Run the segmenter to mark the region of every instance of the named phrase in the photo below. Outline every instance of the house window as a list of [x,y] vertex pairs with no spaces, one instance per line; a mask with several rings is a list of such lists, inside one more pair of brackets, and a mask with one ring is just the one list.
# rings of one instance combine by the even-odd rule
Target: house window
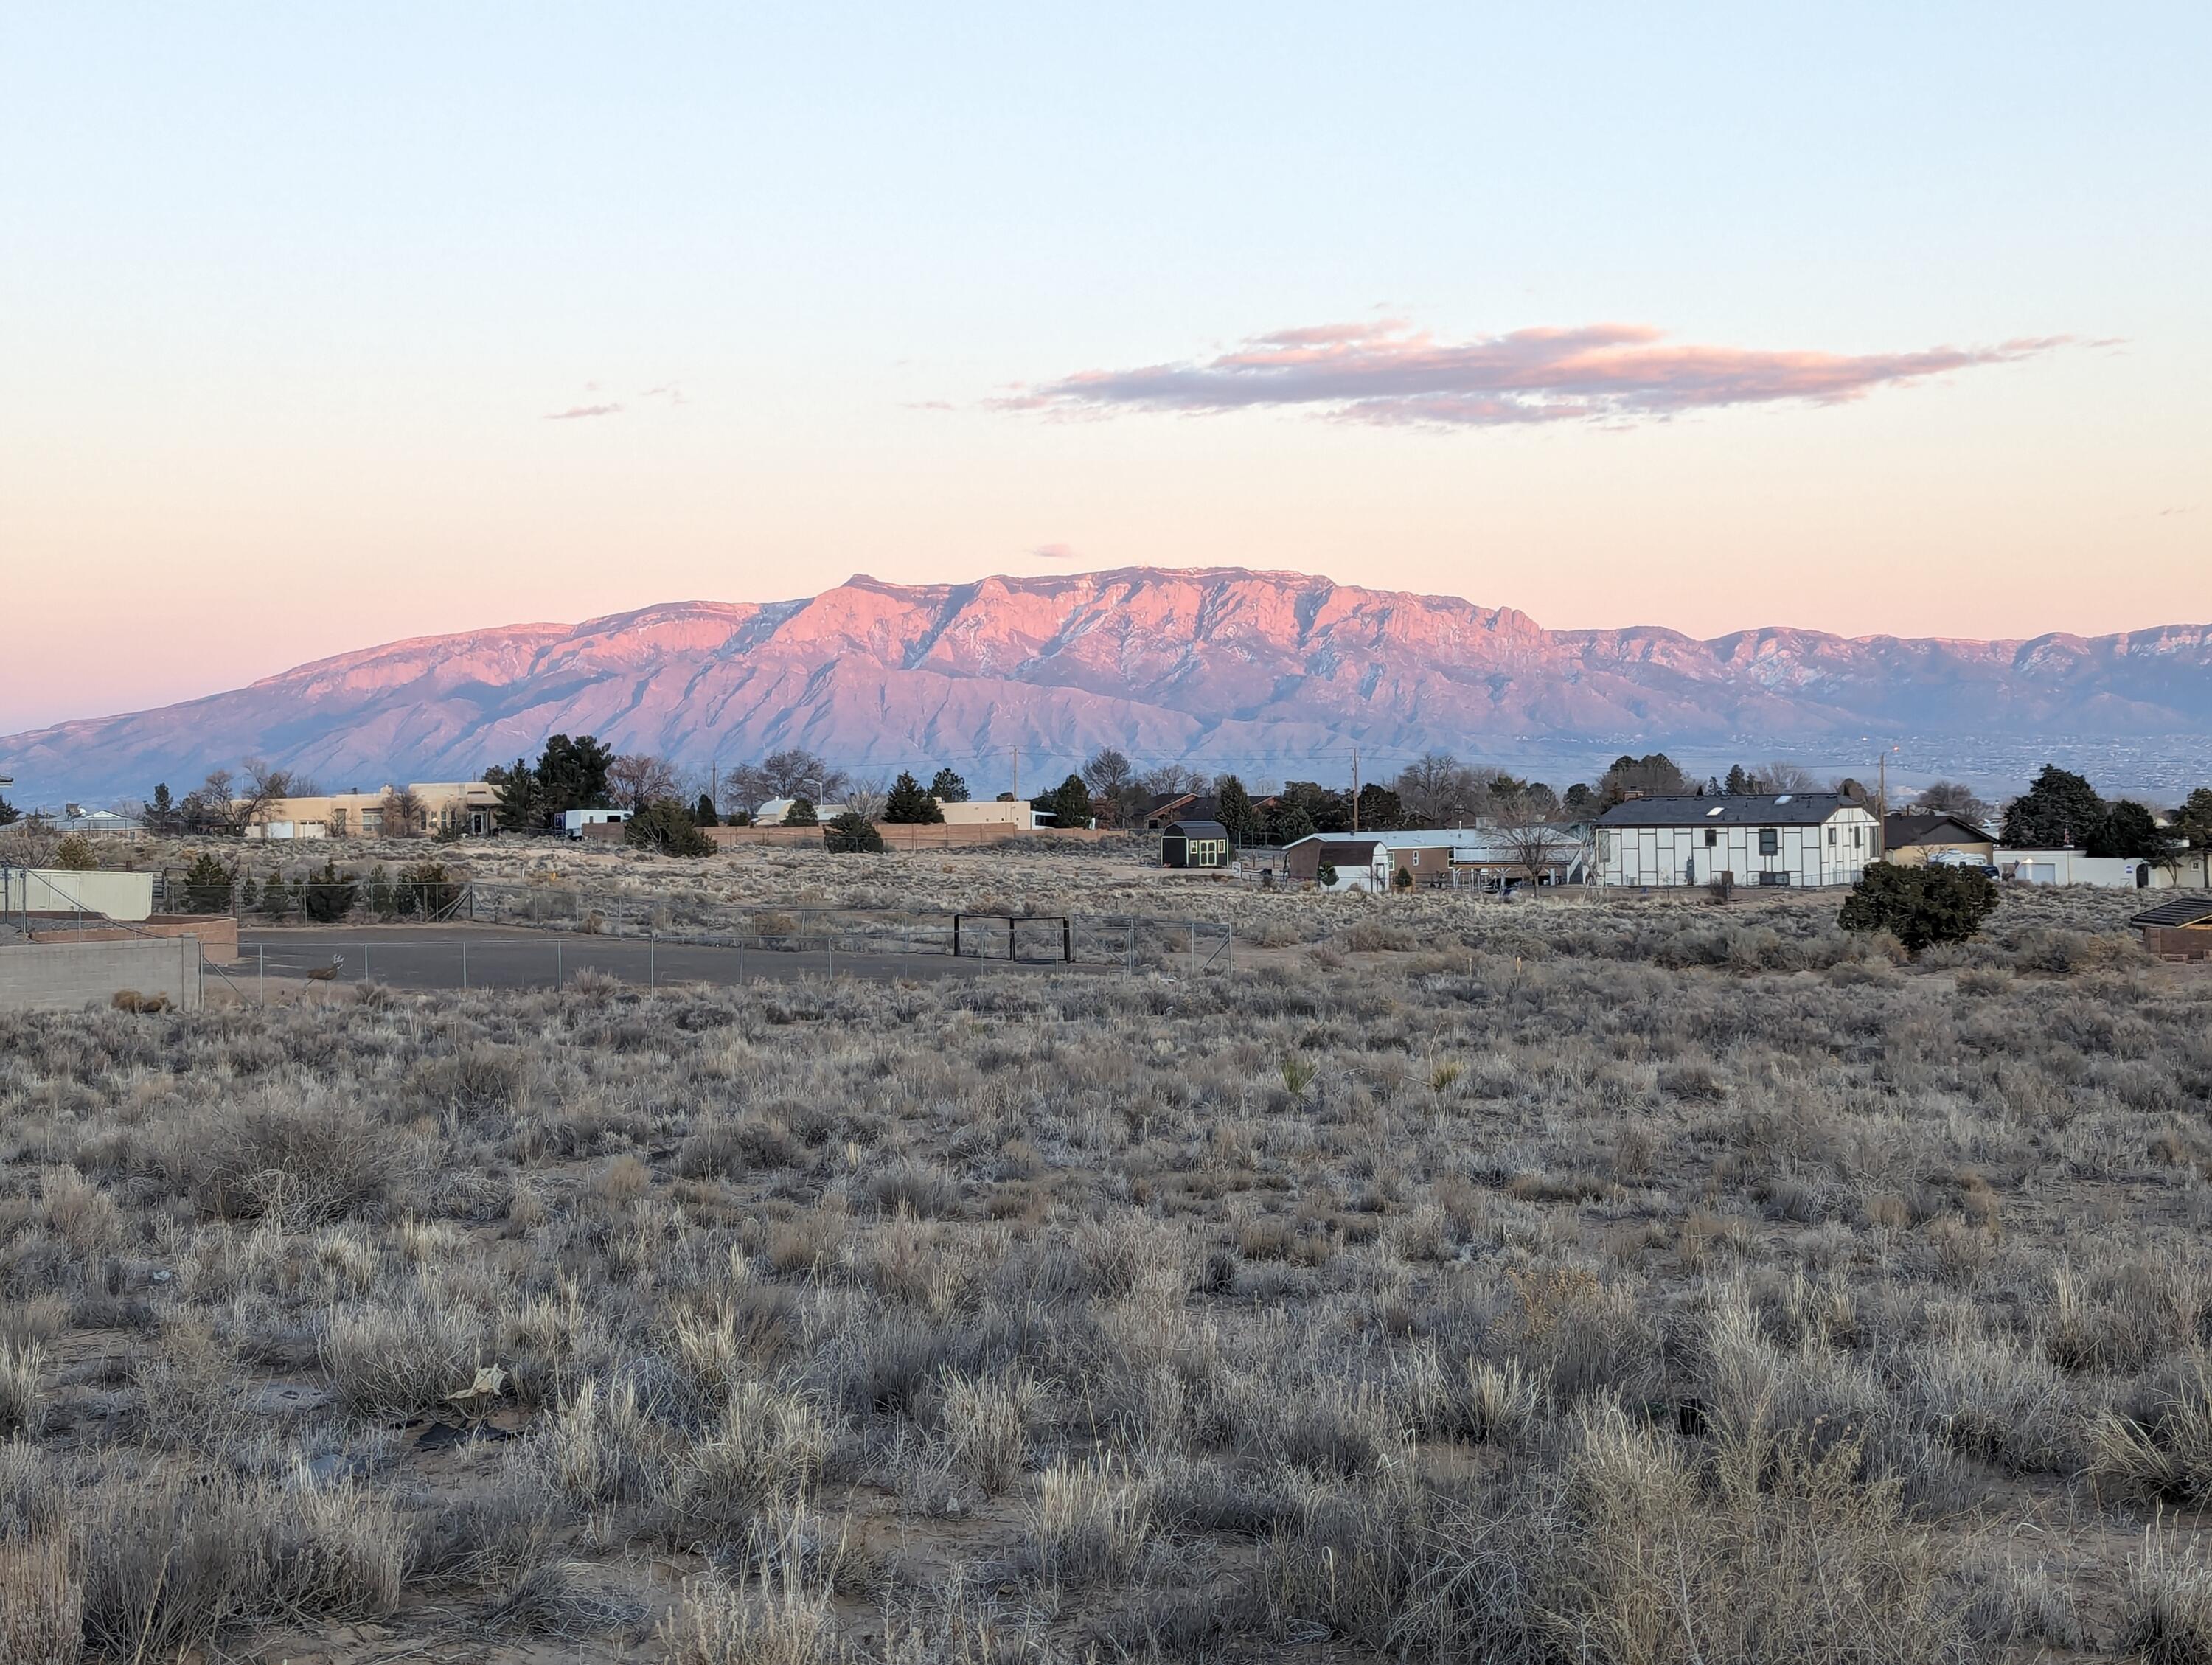
[[1717,829],[1707,827],[1704,832],[1704,842],[1705,848],[1717,848]]
[[1758,877],[1758,883],[1763,886],[1789,886],[1791,882],[1791,876],[1787,871],[1769,871],[1761,872]]
[[1763,828],[1759,830],[1759,851],[1761,855],[1774,855],[1778,854],[1778,830],[1772,828]]
[[1855,826],[1852,830],[1854,835],[1853,842],[1855,848],[1863,848],[1864,828]]
[[1826,842],[1832,847],[1837,846],[1838,842],[1838,829],[1833,827],[1826,829],[1827,837]]

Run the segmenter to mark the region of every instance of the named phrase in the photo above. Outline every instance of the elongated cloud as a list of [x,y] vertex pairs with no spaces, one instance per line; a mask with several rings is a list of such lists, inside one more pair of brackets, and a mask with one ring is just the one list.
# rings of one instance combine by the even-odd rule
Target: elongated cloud
[[1308,408],[1344,419],[1377,423],[1476,427],[1577,420],[1659,420],[1688,410],[1784,401],[1834,404],[1938,374],[2032,357],[2063,343],[2069,337],[2018,339],[1985,347],[1863,355],[1667,343],[1660,329],[1632,323],[1526,330],[1456,343],[1395,319],[1280,330],[1214,358],[1120,370],[1085,370],[994,401],[999,409],[1093,415],[1126,410],[1209,414],[1263,407]]
[[575,406],[556,412],[548,413],[544,419],[563,421],[598,417],[623,413],[623,406],[617,402]]

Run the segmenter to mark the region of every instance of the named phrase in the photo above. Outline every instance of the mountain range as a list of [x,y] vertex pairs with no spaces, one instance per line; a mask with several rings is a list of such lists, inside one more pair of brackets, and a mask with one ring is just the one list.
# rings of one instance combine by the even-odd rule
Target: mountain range
[[1474,760],[1593,749],[1729,749],[1754,758],[1881,733],[1969,737],[2132,737],[2202,732],[2212,721],[2212,626],[2183,624],[2093,638],[2057,634],[2016,641],[1850,637],[1778,627],[1700,640],[1661,627],[1550,631],[1516,611],[1265,570],[1133,568],[1088,574],[991,578],[961,585],[899,586],[860,575],[811,599],[769,604],[670,603],[577,623],[520,624],[407,640],[315,661],[234,690],[149,711],[67,722],[0,739],[0,771],[85,799],[191,785],[207,769],[255,755],[337,787],[476,776],[486,764],[535,752],[550,732],[595,733],[623,750],[655,750],[690,764],[742,761],[796,744],[859,770],[951,764],[996,789],[1012,747],[1039,786],[1102,744],[1138,759],[1237,768],[1255,780],[1338,775],[1354,742],[1378,774],[1432,746]]

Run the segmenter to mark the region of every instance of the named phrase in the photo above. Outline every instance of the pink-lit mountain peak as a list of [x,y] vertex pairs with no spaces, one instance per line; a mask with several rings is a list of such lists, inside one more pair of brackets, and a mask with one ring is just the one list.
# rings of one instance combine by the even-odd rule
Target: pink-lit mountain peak
[[1993,641],[1841,636],[1778,626],[1701,641],[1662,628],[1552,632],[1513,609],[1336,584],[1316,575],[1233,568],[1129,568],[907,586],[860,574],[817,596],[780,604],[674,602],[569,624],[522,624],[398,641],[319,660],[233,691],[155,711],[74,722],[0,740],[0,758],[20,776],[88,796],[188,782],[206,768],[258,754],[331,781],[453,777],[538,748],[550,732],[598,732],[621,748],[726,762],[799,743],[851,767],[957,757],[1012,745],[1062,760],[1111,744],[1146,760],[1285,760],[1255,773],[1297,774],[1297,758],[1354,740],[1381,754],[1441,746],[1470,757],[1506,744],[1784,744],[1886,731],[1940,735],[2175,733],[2212,722],[2212,630],[2189,625],[2104,637]]

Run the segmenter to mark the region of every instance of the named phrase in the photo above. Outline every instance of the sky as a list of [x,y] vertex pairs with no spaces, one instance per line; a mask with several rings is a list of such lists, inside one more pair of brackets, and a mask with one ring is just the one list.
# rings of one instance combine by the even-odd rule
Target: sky
[[573,620],[667,600],[792,599],[865,574],[915,582],[1128,566],[1249,565],[1514,606],[1554,628],[1657,623],[1704,635],[1776,623],[1857,634],[2021,636],[2212,620],[2212,103],[2201,95],[2212,12],[2200,6],[876,8],[604,5],[45,7],[0,7],[0,731],[168,702],[383,640],[527,620]]

